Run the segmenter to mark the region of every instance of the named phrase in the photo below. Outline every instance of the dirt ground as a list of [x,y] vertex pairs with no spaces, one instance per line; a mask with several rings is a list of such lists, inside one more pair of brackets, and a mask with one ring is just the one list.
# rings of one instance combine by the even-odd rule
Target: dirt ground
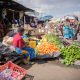
[[38,61],[33,65],[22,65],[23,68],[27,69],[27,73],[34,78],[32,79],[34,80],[80,80],[80,66],[66,66],[62,64],[58,61],[54,60],[48,61],[44,61],[40,60],[42,61]]

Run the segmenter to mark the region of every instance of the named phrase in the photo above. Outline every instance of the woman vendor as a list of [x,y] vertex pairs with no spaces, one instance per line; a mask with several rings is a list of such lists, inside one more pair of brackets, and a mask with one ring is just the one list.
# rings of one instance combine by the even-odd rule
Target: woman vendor
[[69,21],[67,19],[63,28],[63,34],[64,38],[69,39],[69,29],[70,25],[69,27]]
[[26,44],[23,39],[22,37],[24,33],[24,28],[20,27],[18,29],[18,33],[14,35],[13,40],[13,44],[17,53],[24,54],[24,59],[23,59],[25,64],[27,64],[30,58],[31,59],[35,57],[35,52],[33,48],[31,48],[27,45]]

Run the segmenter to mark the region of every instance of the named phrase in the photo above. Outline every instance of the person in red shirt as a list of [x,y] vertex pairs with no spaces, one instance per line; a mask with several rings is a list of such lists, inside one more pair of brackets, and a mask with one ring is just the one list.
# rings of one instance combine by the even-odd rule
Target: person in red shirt
[[22,49],[23,48],[25,44],[23,39],[22,38],[22,37],[24,30],[23,28],[19,28],[18,33],[14,36],[13,40],[13,44],[14,46],[19,48]]
[[30,58],[30,56],[27,50],[24,50],[25,45],[24,47],[25,43],[22,37],[22,36],[24,33],[24,28],[20,27],[18,29],[18,33],[14,35],[13,40],[13,46],[14,46],[16,51],[18,54],[22,54],[23,52],[24,56],[24,60],[23,58],[25,64],[27,64]]

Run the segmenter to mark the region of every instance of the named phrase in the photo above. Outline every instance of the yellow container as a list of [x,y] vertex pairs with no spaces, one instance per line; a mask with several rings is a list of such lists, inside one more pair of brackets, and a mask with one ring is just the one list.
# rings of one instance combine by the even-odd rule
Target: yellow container
[[29,46],[33,48],[37,47],[36,46],[36,41],[29,41]]
[[23,50],[22,49],[22,54],[27,54],[28,52],[29,51]]

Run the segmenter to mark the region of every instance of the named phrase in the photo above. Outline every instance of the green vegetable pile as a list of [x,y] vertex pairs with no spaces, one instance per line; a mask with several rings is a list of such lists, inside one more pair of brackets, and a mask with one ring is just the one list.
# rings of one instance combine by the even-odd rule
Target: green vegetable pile
[[63,59],[62,63],[65,63],[63,64],[69,65],[73,64],[76,60],[80,60],[80,48],[74,45],[70,45],[72,46],[68,46],[61,49],[61,58]]
[[63,45],[60,39],[55,35],[51,33],[46,35],[48,41],[55,44],[60,48],[64,47],[63,46]]

